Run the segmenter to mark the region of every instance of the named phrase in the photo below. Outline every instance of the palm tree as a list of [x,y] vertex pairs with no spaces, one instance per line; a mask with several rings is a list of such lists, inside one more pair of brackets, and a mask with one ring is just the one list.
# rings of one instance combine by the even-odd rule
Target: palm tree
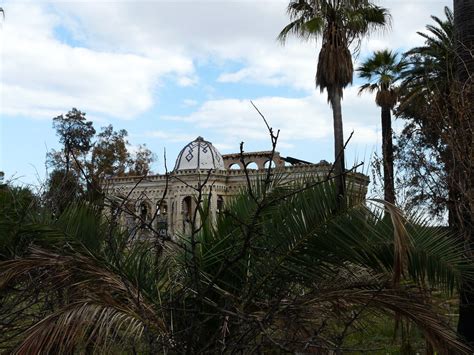
[[[456,35],[456,70],[457,78],[462,89],[462,93],[466,104],[462,113],[462,126],[468,139],[464,141],[464,150],[466,153],[464,157],[465,169],[465,173],[462,175],[460,183],[467,187],[461,193],[462,218],[463,222],[464,238],[470,246],[470,250],[468,254],[472,259],[472,248],[474,237],[474,197],[473,193],[474,169],[473,163],[474,157],[474,135],[472,125],[474,114],[474,56],[473,52],[474,44],[474,2],[467,0],[454,0],[454,27]],[[474,344],[474,308],[472,305],[474,302],[473,284],[466,281],[461,294],[460,316],[458,326],[458,330],[469,342]]]
[[391,111],[395,105],[398,99],[398,89],[394,86],[399,79],[401,74],[406,65],[403,60],[397,60],[397,54],[386,49],[381,51],[377,51],[358,68],[359,77],[364,79],[368,82],[360,87],[359,95],[365,91],[372,92],[376,92],[376,104],[381,107],[382,139],[383,168],[384,174],[384,197],[387,202],[395,204],[394,176],[393,163],[393,150],[391,120]]
[[345,196],[344,160],[344,145],[341,101],[343,97],[343,89],[353,81],[353,66],[350,48],[354,41],[358,42],[374,30],[381,29],[389,23],[389,15],[386,9],[375,5],[367,0],[291,0],[287,10],[292,22],[281,31],[278,37],[283,43],[291,33],[303,39],[322,38],[322,45],[319,56],[316,74],[316,86],[320,88],[321,92],[326,89],[333,112],[335,156],[335,169],[338,200]]
[[[442,180],[435,182],[436,187],[444,183],[447,198],[436,193],[433,197],[434,202],[446,200],[450,227],[462,238],[467,241],[472,240],[472,206],[470,208],[469,185],[472,180],[472,147],[472,101],[472,85],[460,78],[460,72],[465,74],[469,60],[459,59],[466,55],[458,52],[469,47],[459,45],[459,32],[456,21],[464,19],[466,23],[465,30],[472,26],[470,10],[472,14],[472,2],[455,1],[457,16],[446,6],[444,11],[446,19],[431,16],[436,24],[427,26],[427,33],[419,33],[425,40],[424,46],[414,48],[406,53],[409,66],[404,75],[400,108],[397,113],[402,117],[410,120],[410,125],[415,128],[407,131],[410,140],[414,131],[421,137],[425,150],[430,150],[441,165]],[[470,291],[474,286],[465,280],[461,289],[458,332],[470,342],[474,344],[474,311],[471,305],[474,303],[474,296]],[[419,163],[415,161],[415,170],[420,170]]]
[[[69,353],[86,351],[104,353],[213,352],[282,352],[340,352],[352,343],[346,336],[366,322],[387,321],[394,313],[413,322],[439,352],[469,353],[470,349],[460,341],[427,300],[432,287],[451,293],[459,282],[460,273],[472,274],[473,270],[462,258],[462,243],[452,241],[446,231],[429,228],[421,223],[408,223],[392,205],[387,205],[394,223],[384,217],[383,208],[376,208],[377,203],[357,198],[349,199],[347,209],[336,210],[335,185],[327,182],[306,181],[301,185],[279,186],[276,178],[267,188],[261,184],[254,187],[254,196],[244,192],[234,200],[225,212],[220,214],[215,225],[205,224],[195,237],[200,241],[196,249],[190,249],[190,236],[185,236],[165,246],[158,261],[154,256],[154,250],[147,241],[129,243],[119,227],[111,226],[104,215],[89,205],[70,206],[57,220],[43,219],[33,213],[20,228],[12,230],[25,247],[18,256],[0,263],[0,344],[6,352],[29,353]],[[16,220],[10,219],[0,220],[0,225],[17,225]]]
[[472,78],[474,71],[474,56],[472,53],[472,49],[474,46],[474,25],[472,19],[474,16],[474,4],[468,0],[453,0],[454,8],[454,22],[457,34],[456,51],[459,58],[458,69],[459,80],[462,82],[467,82],[470,78],[472,86]]

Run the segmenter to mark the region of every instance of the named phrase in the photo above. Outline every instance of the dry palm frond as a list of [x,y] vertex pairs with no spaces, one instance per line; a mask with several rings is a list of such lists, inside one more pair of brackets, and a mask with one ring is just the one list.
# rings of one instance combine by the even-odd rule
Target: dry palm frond
[[344,30],[339,28],[335,23],[329,25],[323,37],[323,42],[319,57],[316,74],[316,85],[320,87],[321,91],[328,88],[328,97],[337,92],[342,98],[343,88],[352,83],[353,73],[353,69],[352,56],[348,48],[347,39]]
[[394,248],[394,255],[393,274],[392,281],[394,286],[398,285],[405,269],[409,254],[412,246],[412,242],[405,226],[406,222],[402,212],[394,205],[383,200],[377,199],[373,199],[368,201],[374,201],[383,204],[385,208],[388,212],[391,218],[394,232],[394,238],[393,242]]
[[52,349],[61,349],[67,352],[77,346],[93,341],[95,347],[101,346],[105,348],[112,345],[111,340],[119,335],[128,339],[142,336],[145,328],[164,339],[168,339],[168,331],[162,319],[158,317],[155,308],[135,286],[118,274],[106,269],[90,257],[82,255],[62,255],[34,247],[28,257],[7,261],[0,264],[0,289],[16,282],[30,282],[32,290],[36,289],[35,284],[41,285],[41,293],[50,293],[57,297],[57,292],[62,293],[65,306],[60,306],[58,310],[42,319],[26,331],[24,340],[18,348],[18,353],[47,353]]
[[394,89],[390,89],[386,90],[381,90],[377,92],[376,97],[376,104],[381,107],[386,107],[393,108],[397,102],[398,96],[398,92]]
[[[366,280],[366,284],[359,283],[351,285],[350,282],[339,284],[327,289],[322,289],[317,292],[291,299],[281,300],[274,304],[266,302],[260,304],[260,311],[252,314],[258,321],[265,324],[268,334],[268,329],[285,329],[285,332],[274,333],[274,337],[284,343],[311,344],[311,346],[329,350],[337,350],[333,339],[337,339],[334,332],[334,323],[339,320],[349,326],[353,325],[360,313],[372,311],[373,316],[396,313],[401,315],[416,324],[423,333],[428,342],[434,346],[441,353],[471,354],[472,349],[461,340],[456,333],[439,315],[436,309],[426,302],[425,295],[422,289],[417,293],[415,289],[399,287],[391,289],[380,284]],[[266,321],[265,315],[272,313],[272,318]],[[320,329],[316,332],[310,332],[309,329]]]
[[44,318],[26,331],[24,340],[13,353],[18,354],[36,354],[57,352],[58,353],[70,353],[79,345],[87,346],[90,342],[94,342],[94,348],[104,351],[111,345],[117,342],[117,337],[121,337],[123,341],[135,338],[141,338],[144,330],[144,323],[135,315],[131,315],[122,310],[107,306],[84,301],[68,305],[62,309]]

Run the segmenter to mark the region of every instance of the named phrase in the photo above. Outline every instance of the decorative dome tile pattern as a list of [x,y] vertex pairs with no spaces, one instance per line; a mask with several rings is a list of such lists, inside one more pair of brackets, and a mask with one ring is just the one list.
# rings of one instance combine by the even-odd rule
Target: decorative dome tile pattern
[[221,154],[213,146],[211,142],[206,141],[200,136],[188,144],[182,149],[177,158],[174,171],[193,169],[202,169],[225,170],[224,161]]

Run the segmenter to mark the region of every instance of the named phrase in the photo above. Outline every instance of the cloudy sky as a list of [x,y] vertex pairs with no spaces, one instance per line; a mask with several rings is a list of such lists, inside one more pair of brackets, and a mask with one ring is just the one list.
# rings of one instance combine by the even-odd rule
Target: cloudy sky
[[[251,99],[265,115],[272,127],[281,130],[278,150],[284,155],[309,161],[332,160],[332,118],[325,94],[315,90],[314,81],[318,43],[290,40],[284,47],[276,41],[276,36],[288,21],[285,9],[288,2],[279,0],[109,1],[94,0],[49,2],[37,1],[3,1],[0,5],[5,11],[5,20],[0,21],[0,90],[0,171],[4,171],[7,179],[15,178],[17,182],[37,183],[45,180],[45,155],[49,149],[59,147],[52,126],[52,118],[75,107],[85,112],[96,128],[111,124],[117,129],[124,128],[129,132],[129,141],[134,146],[144,142],[159,156],[153,171],[163,172],[163,152],[166,147],[168,164],[172,166],[180,149],[189,141],[200,135],[209,140],[224,154],[238,151],[239,143],[244,140],[246,151],[269,149],[270,145],[264,124],[250,104]],[[356,62],[364,60],[373,50],[387,48],[402,51],[422,43],[415,31],[423,31],[432,14],[442,17],[444,6],[451,5],[451,1],[427,0],[384,0],[379,3],[392,13],[392,25],[389,31],[372,35],[363,45]],[[343,113],[346,136],[353,130],[354,135],[348,149],[348,163],[363,160],[367,162],[380,145],[380,114],[371,95],[357,96],[359,81],[355,77],[354,85],[344,92]]]

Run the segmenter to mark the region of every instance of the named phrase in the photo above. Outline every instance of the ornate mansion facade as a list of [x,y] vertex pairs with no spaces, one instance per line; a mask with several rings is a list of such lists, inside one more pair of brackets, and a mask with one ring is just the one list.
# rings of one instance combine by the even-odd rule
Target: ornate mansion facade
[[[177,158],[174,168],[169,174],[153,175],[142,177],[114,177],[107,180],[106,189],[108,196],[126,198],[128,213],[122,215],[123,222],[130,228],[150,225],[162,235],[171,237],[177,234],[189,232],[196,205],[196,198],[200,190],[204,200],[209,201],[210,214],[212,219],[222,211],[227,201],[247,187],[248,181],[254,181],[265,174],[268,170],[268,163],[272,166],[273,172],[280,173],[285,182],[293,181],[305,177],[325,178],[331,171],[332,165],[324,161],[313,164],[290,157],[284,158],[277,152],[265,151],[238,153],[221,155],[211,142],[198,137],[183,148]],[[368,179],[365,175],[357,173],[350,173],[351,181],[360,186],[365,194],[368,183]],[[244,169],[244,164],[247,168],[247,175]]]

